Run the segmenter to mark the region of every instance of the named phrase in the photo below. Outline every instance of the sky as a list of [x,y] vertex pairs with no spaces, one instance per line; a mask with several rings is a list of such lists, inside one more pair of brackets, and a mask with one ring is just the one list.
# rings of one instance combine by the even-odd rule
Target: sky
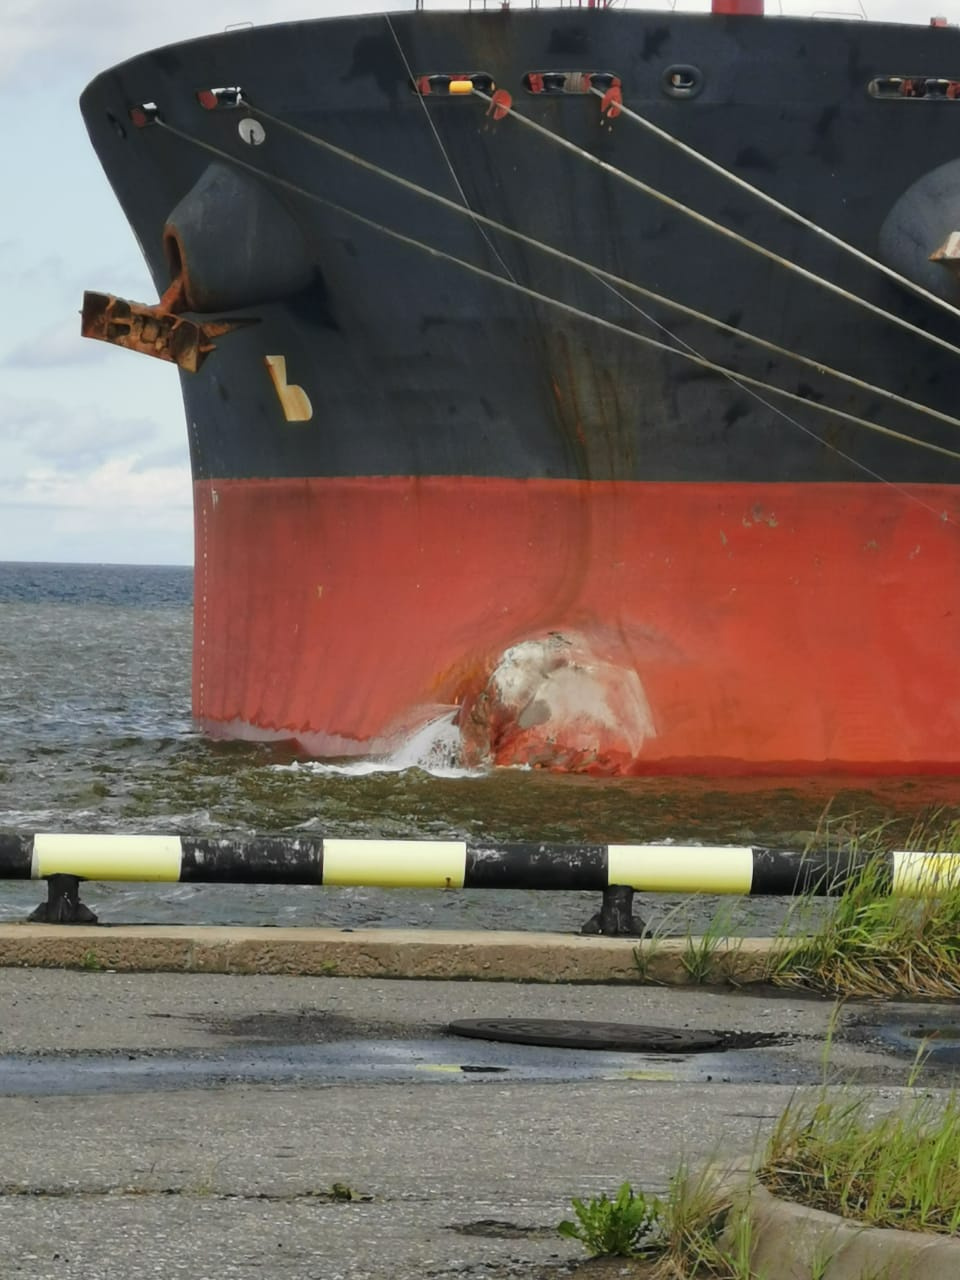
[[[87,138],[76,104],[81,90],[99,72],[129,56],[256,17],[257,24],[378,9],[377,0],[202,0],[167,0],[155,6],[120,0],[0,0],[0,110],[5,158],[0,178],[0,560],[162,564],[192,563],[192,517],[189,463],[177,372],[171,365],[79,337],[79,308],[85,287],[151,303],[157,297],[133,236],[113,196]],[[934,12],[958,21],[956,9],[938,0],[864,0],[870,19],[926,23]],[[858,8],[858,0],[784,0],[783,9],[798,14]],[[429,8],[458,7],[457,3],[427,0]],[[392,0],[391,9],[413,7],[409,0]],[[630,7],[666,8],[660,0]]]

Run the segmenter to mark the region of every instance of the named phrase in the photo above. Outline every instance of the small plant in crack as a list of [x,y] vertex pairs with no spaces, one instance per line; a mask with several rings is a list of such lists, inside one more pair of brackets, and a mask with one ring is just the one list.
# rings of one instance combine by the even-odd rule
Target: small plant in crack
[[572,1202],[576,1221],[564,1220],[557,1227],[559,1234],[580,1241],[592,1256],[634,1256],[656,1248],[661,1229],[663,1206],[659,1199],[634,1190],[629,1182],[624,1182],[613,1199],[602,1194],[587,1201],[575,1198]]

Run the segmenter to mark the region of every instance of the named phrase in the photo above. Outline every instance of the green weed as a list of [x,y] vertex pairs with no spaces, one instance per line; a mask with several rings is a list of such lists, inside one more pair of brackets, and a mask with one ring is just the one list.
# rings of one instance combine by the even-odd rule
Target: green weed
[[657,1197],[648,1198],[641,1192],[635,1192],[629,1182],[624,1182],[613,1200],[602,1194],[587,1201],[574,1198],[572,1204],[577,1221],[564,1220],[556,1228],[560,1234],[580,1241],[592,1256],[634,1256],[647,1251],[654,1243],[659,1230],[663,1206]]
[[372,1195],[357,1191],[348,1184],[341,1182],[335,1182],[330,1185],[329,1191],[316,1193],[335,1202],[368,1202],[373,1199]]

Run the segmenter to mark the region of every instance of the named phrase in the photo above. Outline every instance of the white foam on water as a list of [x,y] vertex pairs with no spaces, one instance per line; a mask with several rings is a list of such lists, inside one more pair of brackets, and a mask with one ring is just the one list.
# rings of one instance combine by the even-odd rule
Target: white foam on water
[[417,769],[439,778],[467,778],[484,776],[485,770],[464,768],[461,764],[461,743],[460,732],[454,722],[456,711],[428,722],[406,738],[388,756],[336,764],[319,761],[294,762],[288,765],[270,766],[275,771],[306,771],[321,775],[348,776],[358,777],[384,773],[395,773]]

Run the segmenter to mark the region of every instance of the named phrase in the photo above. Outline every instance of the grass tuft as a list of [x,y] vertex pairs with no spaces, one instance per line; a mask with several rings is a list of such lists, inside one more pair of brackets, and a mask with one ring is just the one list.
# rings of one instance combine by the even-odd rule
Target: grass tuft
[[774,983],[852,996],[881,997],[908,993],[951,998],[960,995],[960,885],[950,885],[919,899],[890,894],[888,852],[892,848],[940,853],[960,852],[960,820],[937,812],[918,819],[905,831],[888,822],[866,830],[857,830],[854,819],[823,820],[811,842],[811,848],[842,848],[865,857],[863,872],[838,897],[835,909],[811,934],[797,936],[809,904],[799,898],[780,936],[769,976]]
[[[846,997],[882,997],[914,995],[938,998],[960,998],[960,819],[952,811],[932,810],[908,821],[893,819],[865,826],[857,815],[834,816],[827,809],[807,842],[807,849],[846,854],[861,866],[855,878],[843,886],[830,909],[825,898],[806,894],[792,899],[761,980]],[[722,979],[735,983],[743,939],[733,928],[737,905],[722,904],[696,937],[689,926],[690,904],[681,903],[671,909],[633,952],[639,981],[654,982],[663,971],[657,957],[664,939],[687,933],[679,961],[689,982],[698,984]],[[894,851],[957,855],[938,871],[942,881],[921,897],[890,893],[890,854]]]
[[[663,1200],[645,1196],[624,1182],[614,1200],[602,1195],[587,1202],[573,1200],[577,1221],[560,1223],[560,1233],[580,1240],[592,1256],[622,1256],[642,1259],[647,1265],[636,1272],[654,1280],[770,1280],[754,1270],[754,1216],[750,1210],[752,1190],[759,1182],[774,1195],[865,1225],[960,1238],[960,1095],[912,1094],[904,1106],[875,1115],[871,1095],[828,1092],[825,1086],[812,1101],[794,1100],[781,1115],[756,1169],[738,1192],[708,1168],[695,1178],[681,1166]],[[828,1247],[807,1260],[813,1280],[826,1274],[832,1260]]]
[[[733,911],[725,905],[719,908],[699,935],[695,937],[688,931],[685,948],[680,958],[681,963],[691,982],[701,984],[711,980],[721,952],[726,956],[731,946],[732,922]],[[742,938],[737,938],[737,944],[742,943]]]
[[740,1214],[731,1224],[730,1201],[707,1169],[695,1178],[682,1166],[671,1180],[662,1215],[662,1247],[655,1273],[659,1280],[701,1280],[755,1280],[750,1261],[752,1227],[748,1215]]
[[758,1177],[773,1194],[873,1226],[960,1236],[960,1098],[954,1093],[945,1100],[921,1095],[901,1109],[877,1117],[869,1115],[869,1098],[829,1097],[822,1093],[813,1104],[794,1103],[787,1107],[772,1135]]

